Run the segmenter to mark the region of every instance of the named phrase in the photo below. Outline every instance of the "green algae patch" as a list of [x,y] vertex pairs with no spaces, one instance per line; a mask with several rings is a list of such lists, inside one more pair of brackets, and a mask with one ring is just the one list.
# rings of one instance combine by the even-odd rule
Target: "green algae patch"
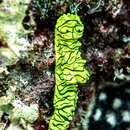
[[5,1],[0,4],[0,59],[3,64],[8,65],[15,64],[16,60],[17,62],[19,58],[20,58],[22,54],[20,54],[26,50],[27,50],[27,46],[29,45],[29,42],[27,38],[27,34],[28,32],[23,28],[22,21],[23,20],[25,16],[25,12],[27,9],[28,5],[30,1],[31,0],[24,0],[26,1],[18,0],[16,1]]

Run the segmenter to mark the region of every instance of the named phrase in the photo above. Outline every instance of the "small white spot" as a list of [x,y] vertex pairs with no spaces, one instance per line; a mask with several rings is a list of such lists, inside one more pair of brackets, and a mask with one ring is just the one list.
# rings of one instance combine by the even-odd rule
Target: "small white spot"
[[122,114],[122,120],[125,122],[130,122],[130,112],[126,110],[127,111],[123,111]]
[[102,114],[101,110],[100,109],[96,109],[96,111],[93,117],[95,121],[98,121],[100,118]]
[[112,107],[115,109],[119,109],[117,108],[121,107],[122,103],[120,99],[119,98],[115,98],[113,101]]
[[101,93],[99,96],[99,100],[102,101],[106,100],[107,99],[107,95],[105,93]]
[[115,127],[117,122],[116,119],[116,117],[114,113],[109,113],[107,114],[106,115],[106,121],[113,127]]
[[130,37],[128,37],[124,35],[123,34],[123,39],[122,39],[126,44],[126,42],[130,42]]

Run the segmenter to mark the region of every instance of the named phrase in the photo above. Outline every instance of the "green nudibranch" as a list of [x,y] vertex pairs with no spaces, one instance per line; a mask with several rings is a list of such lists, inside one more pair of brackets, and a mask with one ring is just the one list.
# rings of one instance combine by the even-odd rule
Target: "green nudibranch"
[[84,66],[86,62],[85,60],[81,58],[81,54],[80,50],[81,44],[79,40],[78,39],[82,37],[84,28],[79,16],[75,14],[71,14],[69,13],[61,16],[57,21],[57,23],[55,29],[55,53],[56,57],[55,72],[55,85],[54,104],[54,108],[55,108],[53,116],[51,118],[49,125],[49,130],[67,130],[71,121],[73,118],[75,112],[78,96],[77,88],[79,83],[86,83],[87,80],[89,80],[90,74],[88,70],[86,70]]

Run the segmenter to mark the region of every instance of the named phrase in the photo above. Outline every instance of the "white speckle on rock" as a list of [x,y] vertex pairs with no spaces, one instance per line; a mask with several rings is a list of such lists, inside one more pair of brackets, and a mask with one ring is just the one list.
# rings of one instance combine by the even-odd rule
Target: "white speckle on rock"
[[122,39],[125,43],[130,42],[130,37],[128,37],[125,35],[123,35],[123,39]]
[[105,93],[101,93],[99,96],[99,100],[101,101],[105,101],[107,99],[107,95]]
[[97,109],[96,110],[96,111],[93,117],[95,121],[98,121],[100,118],[102,114],[101,110],[99,108]]
[[127,111],[123,111],[121,115],[122,115],[122,120],[125,122],[130,122],[130,112],[126,110]]
[[116,119],[116,115],[113,113],[109,113],[107,114],[106,115],[106,119],[107,123],[108,123],[113,127],[115,127],[117,122]]
[[117,108],[121,107],[122,103],[120,99],[119,98],[115,98],[113,101],[112,107],[115,109],[119,109]]

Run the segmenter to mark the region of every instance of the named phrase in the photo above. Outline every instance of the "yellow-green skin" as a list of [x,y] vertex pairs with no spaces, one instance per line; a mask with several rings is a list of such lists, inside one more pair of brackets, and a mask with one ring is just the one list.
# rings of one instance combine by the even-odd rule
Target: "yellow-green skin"
[[88,71],[86,70],[84,66],[86,62],[86,61],[81,58],[81,53],[80,51],[81,43],[77,40],[82,37],[83,33],[84,27],[78,15],[70,14],[69,13],[61,16],[57,21],[57,23],[55,29],[55,52],[56,56],[55,77],[55,82],[56,80],[54,99],[54,108],[55,108],[53,116],[51,118],[49,125],[49,130],[67,130],[71,121],[73,118],[75,111],[78,97],[77,88],[79,83],[86,83],[87,80],[89,80],[90,75]]

